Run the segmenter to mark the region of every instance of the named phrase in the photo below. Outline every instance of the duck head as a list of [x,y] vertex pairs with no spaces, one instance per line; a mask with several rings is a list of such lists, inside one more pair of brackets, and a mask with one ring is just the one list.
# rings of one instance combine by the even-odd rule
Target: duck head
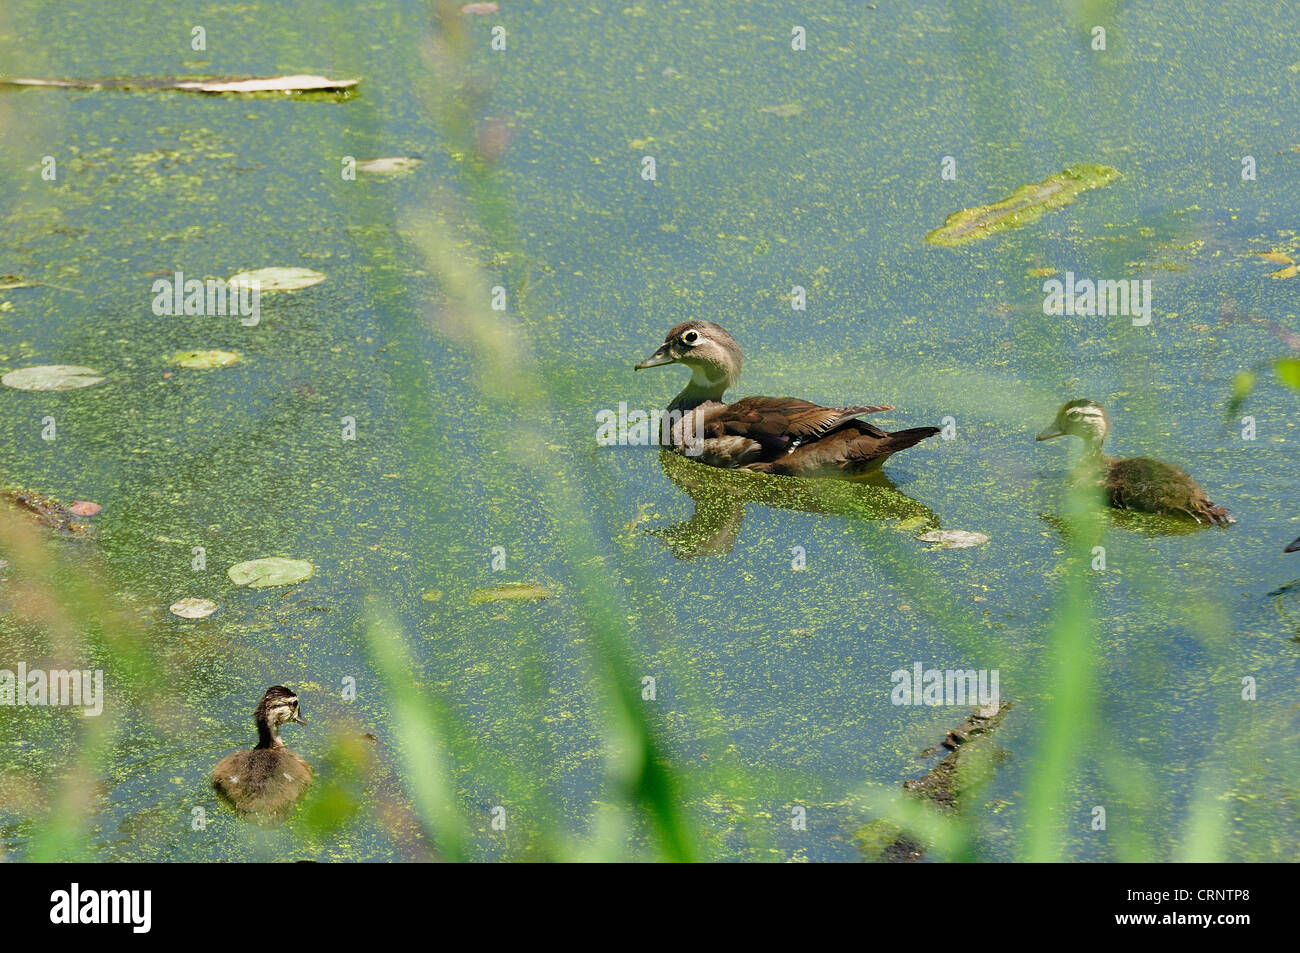
[[1037,435],[1036,440],[1043,441],[1069,435],[1076,436],[1084,440],[1090,448],[1099,449],[1108,432],[1109,424],[1103,408],[1092,400],[1080,399],[1068,402],[1060,407],[1052,423]]
[[298,697],[290,688],[276,685],[268,689],[261,699],[255,712],[255,719],[259,733],[259,747],[269,748],[282,747],[284,743],[279,737],[278,728],[289,721],[305,726],[307,722],[300,714]]
[[691,392],[704,399],[717,399],[739,379],[742,366],[741,349],[733,337],[719,325],[709,321],[696,320],[680,323],[669,331],[664,342],[649,358],[636,364],[635,370],[678,363],[689,367],[693,375],[683,396]]

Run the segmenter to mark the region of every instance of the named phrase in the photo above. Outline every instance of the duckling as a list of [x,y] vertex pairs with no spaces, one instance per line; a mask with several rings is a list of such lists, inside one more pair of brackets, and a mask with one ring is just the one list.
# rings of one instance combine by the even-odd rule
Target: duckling
[[290,721],[303,725],[307,724],[300,714],[298,697],[290,688],[277,685],[268,689],[256,707],[255,717],[259,738],[255,749],[234,753],[221,760],[213,770],[212,783],[219,795],[241,813],[278,814],[299,797],[311,782],[312,772],[310,765],[288,749],[279,736],[278,727]]
[[694,319],[674,326],[652,356],[635,365],[635,370],[677,363],[687,366],[692,372],[689,382],[668,407],[669,442],[676,451],[711,466],[791,476],[854,479],[875,473],[889,456],[939,432],[938,427],[920,427],[889,433],[859,419],[863,415],[894,409],[891,405],[859,405],[829,408],[796,398],[750,397],[728,404],[722,401],[723,394],[737,383],[742,369],[742,351],[733,337],[718,324]]
[[1101,447],[1109,431],[1108,419],[1102,407],[1091,400],[1081,399],[1068,402],[1059,409],[1052,424],[1036,435],[1039,442],[1067,435],[1077,436],[1085,442],[1085,453],[1076,470],[1076,475],[1105,489],[1111,507],[1186,518],[1222,527],[1235,522],[1226,509],[1211,502],[1206,494],[1186,472],[1172,465],[1147,457],[1119,459],[1102,455]]

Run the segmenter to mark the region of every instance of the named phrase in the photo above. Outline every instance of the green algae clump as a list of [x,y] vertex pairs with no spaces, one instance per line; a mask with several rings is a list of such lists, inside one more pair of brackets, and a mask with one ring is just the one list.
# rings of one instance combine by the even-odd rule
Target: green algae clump
[[926,235],[927,243],[948,247],[953,247],[991,236],[1006,229],[1023,227],[1036,221],[1046,212],[1069,204],[1086,191],[1106,185],[1121,177],[1119,171],[1109,166],[1085,163],[1073,165],[1039,183],[1020,186],[1010,196],[996,203],[961,210],[948,216],[944,224]]
[[208,369],[225,366],[240,361],[240,355],[236,352],[220,350],[193,350],[175,353],[170,359],[171,362],[185,368],[194,369]]
[[542,600],[550,598],[552,594],[549,589],[535,584],[527,583],[514,583],[494,587],[477,589],[470,595],[470,602],[477,604],[492,602],[514,600]]

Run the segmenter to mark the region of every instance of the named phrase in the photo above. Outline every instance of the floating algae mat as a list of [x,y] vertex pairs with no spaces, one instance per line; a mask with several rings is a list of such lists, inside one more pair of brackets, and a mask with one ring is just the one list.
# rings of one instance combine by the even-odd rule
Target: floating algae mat
[[933,244],[951,247],[988,237],[1005,229],[1022,227],[1036,221],[1046,212],[1069,204],[1084,192],[1106,185],[1120,177],[1120,173],[1112,167],[1093,164],[1077,164],[1036,184],[1022,185],[1008,197],[996,203],[962,210],[949,215],[943,225],[927,234],[926,240]]
[[550,598],[552,594],[550,590],[544,587],[529,583],[515,583],[495,587],[476,589],[469,598],[472,603],[481,603],[514,600],[541,600]]

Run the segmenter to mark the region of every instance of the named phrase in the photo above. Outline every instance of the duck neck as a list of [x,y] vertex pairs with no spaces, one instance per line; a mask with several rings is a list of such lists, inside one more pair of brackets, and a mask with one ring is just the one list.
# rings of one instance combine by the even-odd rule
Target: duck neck
[[677,411],[684,413],[708,402],[721,402],[723,394],[734,384],[734,377],[724,369],[718,368],[713,372],[718,376],[710,376],[707,370],[699,366],[691,368],[692,376],[684,389],[673,399],[668,408],[670,412]]
[[1084,451],[1075,464],[1075,472],[1085,473],[1099,480],[1109,462],[1102,452],[1103,437],[1094,437],[1092,438],[1084,438]]
[[267,722],[263,720],[259,720],[257,724],[259,738],[255,750],[260,749],[271,749],[282,747],[283,743],[276,730]]
[[1102,459],[1102,448],[1104,440],[1104,435],[1095,435],[1084,440],[1084,448],[1083,459],[1086,461],[1098,461]]

